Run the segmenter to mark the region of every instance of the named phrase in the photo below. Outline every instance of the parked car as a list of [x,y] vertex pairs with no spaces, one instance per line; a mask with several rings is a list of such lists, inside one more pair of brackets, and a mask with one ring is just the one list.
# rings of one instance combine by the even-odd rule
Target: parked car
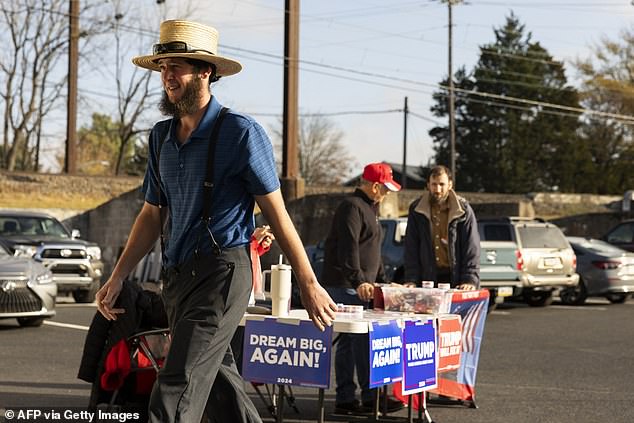
[[522,284],[521,296],[530,306],[548,306],[552,301],[553,292],[563,288],[577,286],[580,277],[576,272],[576,257],[572,248],[561,231],[556,225],[537,219],[530,219],[513,217],[480,219],[478,223],[481,241],[514,241],[517,245],[517,266]]
[[55,303],[57,292],[57,288],[50,271],[41,264],[29,258],[13,256],[7,249],[0,244],[0,319],[15,318],[21,326],[40,326],[45,318],[49,318],[55,315]]
[[94,301],[95,294],[99,288],[104,265],[101,259],[101,250],[97,244],[79,239],[79,231],[75,230],[69,232],[65,226],[52,216],[43,213],[0,210],[0,239],[8,248],[11,254],[20,257],[29,257],[41,263],[50,270],[53,276],[53,280],[57,285],[59,293],[72,293],[76,302],[85,303]]
[[620,248],[629,251],[634,252],[634,219],[624,221],[616,225],[607,232],[602,238],[603,240]]
[[577,257],[577,271],[580,276],[579,286],[563,289],[560,293],[560,299],[564,304],[575,305],[583,304],[587,297],[600,296],[607,298],[611,303],[624,303],[634,290],[634,254],[600,240],[596,239],[577,237],[567,237]]

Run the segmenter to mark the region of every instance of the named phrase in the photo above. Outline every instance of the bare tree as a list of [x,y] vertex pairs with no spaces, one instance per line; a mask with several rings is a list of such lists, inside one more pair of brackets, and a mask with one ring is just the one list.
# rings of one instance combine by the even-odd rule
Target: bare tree
[[[3,141],[0,150],[0,167],[10,170],[21,169],[38,169],[42,132],[46,120],[65,100],[62,91],[67,82],[66,62],[62,59],[66,58],[68,53],[68,0],[51,0],[44,2],[37,0],[21,0],[17,2],[3,2],[0,6],[0,30],[9,39],[0,53],[0,95],[4,101]],[[92,22],[80,35],[86,39],[97,30],[99,23]],[[95,4],[86,4],[80,13],[95,8]]]
[[[344,134],[341,130],[337,128],[333,121],[322,115],[315,114],[305,116],[300,118],[299,148],[300,174],[307,185],[320,185],[341,184],[355,166],[354,161],[342,142]],[[278,142],[278,147],[281,147],[282,133],[280,120],[279,127],[272,130],[274,136]]]
[[[63,81],[47,81],[66,48],[64,33],[65,29],[60,16],[41,8],[40,2],[33,0],[18,3],[2,4],[2,19],[0,29],[9,38],[7,48],[2,50],[0,64],[2,83],[2,97],[4,101],[4,115],[2,161],[2,167],[12,171],[19,165],[26,167],[30,164],[29,155],[29,142],[35,134],[39,133],[43,118],[56,104]],[[59,13],[66,2],[59,0],[50,2],[48,8]]]

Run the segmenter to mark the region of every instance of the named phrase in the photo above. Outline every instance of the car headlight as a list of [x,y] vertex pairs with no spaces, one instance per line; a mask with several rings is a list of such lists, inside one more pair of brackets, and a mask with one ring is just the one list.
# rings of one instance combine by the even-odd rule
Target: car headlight
[[35,280],[37,284],[43,285],[44,284],[48,284],[53,282],[53,277],[51,272],[47,270],[47,272],[41,274],[37,276],[36,276]]
[[89,257],[93,260],[100,260],[101,258],[101,251],[100,247],[96,246],[90,246],[86,248],[86,251]]
[[34,246],[30,245],[15,245],[14,248],[14,256],[23,256],[32,257],[36,254],[37,250],[38,249]]

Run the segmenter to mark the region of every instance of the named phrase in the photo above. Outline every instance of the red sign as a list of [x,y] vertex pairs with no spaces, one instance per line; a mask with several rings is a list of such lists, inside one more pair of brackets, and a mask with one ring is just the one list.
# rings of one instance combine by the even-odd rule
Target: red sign
[[462,329],[461,318],[458,314],[453,316],[440,316],[438,319],[438,372],[446,372],[460,368],[460,364],[462,341]]

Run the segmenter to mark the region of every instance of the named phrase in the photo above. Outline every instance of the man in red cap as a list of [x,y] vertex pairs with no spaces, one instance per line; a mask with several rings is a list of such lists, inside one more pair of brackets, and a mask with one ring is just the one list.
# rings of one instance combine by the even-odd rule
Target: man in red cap
[[[399,191],[402,187],[394,181],[391,167],[384,163],[373,163],[365,166],[359,186],[353,194],[344,199],[337,209],[325,245],[325,256],[321,282],[335,302],[350,305],[361,305],[366,306],[373,297],[374,283],[385,282],[381,254],[382,229],[378,219],[379,205],[391,191]],[[367,334],[341,334],[337,343],[335,358],[336,390],[335,414],[362,414],[371,413],[373,409],[374,391],[369,388],[369,350]],[[404,406],[401,402],[389,398],[387,412],[396,411]],[[353,377],[356,368],[357,381],[361,391],[361,404],[355,397],[356,386]]]

